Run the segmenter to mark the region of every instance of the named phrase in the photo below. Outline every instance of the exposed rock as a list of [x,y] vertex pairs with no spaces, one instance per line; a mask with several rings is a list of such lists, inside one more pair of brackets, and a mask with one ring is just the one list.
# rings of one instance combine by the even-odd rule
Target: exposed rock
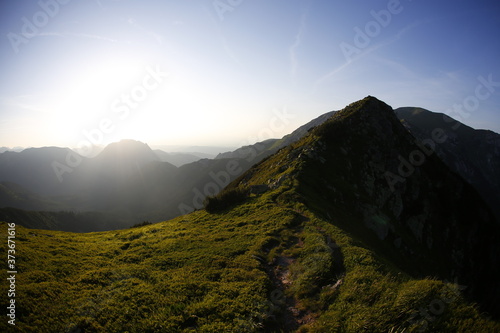
[[250,193],[253,194],[262,194],[268,191],[269,190],[269,186],[264,184],[259,184],[261,185],[251,185],[249,189]]

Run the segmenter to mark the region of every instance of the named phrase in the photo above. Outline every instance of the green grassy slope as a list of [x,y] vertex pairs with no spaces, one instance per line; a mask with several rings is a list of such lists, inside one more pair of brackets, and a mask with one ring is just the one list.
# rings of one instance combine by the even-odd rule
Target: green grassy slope
[[[211,214],[201,211],[170,221],[122,231],[82,234],[27,229],[17,226],[16,244],[17,277],[16,300],[16,328],[23,332],[229,332],[286,331],[301,328],[305,332],[385,332],[430,325],[431,330],[493,332],[499,325],[481,317],[475,307],[464,301],[458,286],[435,280],[417,280],[391,269],[370,251],[337,228],[306,211],[300,213],[274,200],[287,191],[285,187],[251,200],[223,214]],[[1,238],[6,240],[6,223],[1,223]],[[0,330],[6,331],[8,325],[5,319],[0,322]],[[2,297],[1,308],[7,308],[6,298]],[[6,242],[2,241],[1,252],[6,253]],[[1,288],[5,291],[7,286],[3,275]]]
[[[321,172],[321,168],[311,169],[311,159],[321,164],[322,157],[309,149],[317,144],[319,132],[315,132],[269,157],[231,184],[221,195],[237,189],[251,189],[253,185],[268,185],[269,189],[263,194],[250,194],[241,204],[234,203],[211,214],[203,210],[165,222],[124,230],[83,234],[16,228],[16,330],[24,332],[357,332],[499,332],[500,324],[490,319],[462,295],[465,287],[438,278],[418,277],[409,270],[402,268],[367,238],[359,237],[362,227],[348,228],[360,220],[356,213],[351,216],[348,209],[342,210],[344,199],[356,198],[347,179],[338,179],[337,190],[347,194],[337,203],[330,201],[329,207],[307,181],[316,179],[308,172]],[[3,222],[0,226],[0,252],[7,254],[7,225]],[[8,287],[5,268],[1,274],[1,288],[4,295]],[[0,323],[0,331],[12,331],[5,318]],[[8,298],[2,296],[0,306],[6,310]]]

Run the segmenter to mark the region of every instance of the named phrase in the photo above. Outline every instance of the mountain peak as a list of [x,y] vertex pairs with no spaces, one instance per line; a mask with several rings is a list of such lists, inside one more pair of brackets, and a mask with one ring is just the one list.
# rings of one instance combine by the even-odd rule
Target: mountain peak
[[403,137],[407,138],[411,138],[411,136],[402,125],[396,116],[392,107],[372,96],[368,96],[363,99],[350,104],[343,109],[337,112],[327,121],[316,129],[315,133],[321,137],[326,139],[341,140],[350,136],[352,131],[355,131],[367,138],[379,140],[390,140]]
[[371,116],[369,117],[378,116],[386,116],[388,115],[393,116],[394,114],[393,110],[390,106],[376,98],[372,96],[368,96],[363,99],[350,104],[342,110],[337,113],[340,117],[345,116],[352,115]]
[[140,147],[145,148],[145,147],[149,148],[149,146],[147,144],[140,141],[135,140],[131,139],[123,139],[117,142],[110,143],[106,148],[123,147],[136,147],[136,148]]
[[153,161],[159,161],[159,158],[149,146],[145,143],[135,140],[127,139],[112,143],[105,147],[104,150],[96,157],[102,160],[112,160],[118,162],[124,163],[131,162],[143,164]]
[[117,142],[115,142],[111,143],[104,148],[103,153],[106,152],[114,151],[116,152],[126,150],[151,150],[151,149],[147,144],[140,141],[129,139],[124,139]]
[[[399,121],[391,107],[375,98],[370,96],[344,108],[300,140],[255,166],[233,184],[253,188],[264,183],[272,190],[276,190],[276,200],[298,206],[297,202],[350,233],[377,250],[379,254],[397,263],[405,271],[416,276],[423,274],[448,279],[456,278],[471,286],[466,295],[480,302],[490,311],[499,313],[498,307],[489,295],[500,295],[500,288],[494,290],[483,288],[482,281],[487,281],[489,276],[498,276],[500,270],[490,273],[480,266],[483,254],[500,251],[490,236],[497,234],[493,215],[474,189],[450,169],[426,147],[417,144],[416,140]],[[460,251],[466,252],[471,260],[455,255]],[[489,267],[498,267],[493,263]]]

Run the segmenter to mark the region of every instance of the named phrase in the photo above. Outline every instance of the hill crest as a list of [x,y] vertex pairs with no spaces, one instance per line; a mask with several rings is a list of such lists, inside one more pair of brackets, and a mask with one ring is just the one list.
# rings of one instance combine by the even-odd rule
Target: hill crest
[[[19,227],[16,232],[23,286],[19,290],[18,325],[24,331],[61,331],[244,332],[275,331],[328,332],[336,328],[345,332],[462,331],[485,332],[498,330],[499,324],[484,316],[484,309],[497,316],[499,251],[495,241],[499,233],[492,226],[487,210],[471,189],[435,157],[431,157],[392,192],[383,174],[399,164],[399,159],[418,147],[386,104],[371,98],[352,104],[293,144],[262,161],[229,185],[218,197],[225,201],[224,195],[240,189],[245,198],[211,213],[204,209],[167,221],[126,230],[78,235],[63,232],[32,230]],[[256,185],[259,191],[242,191]],[[480,301],[481,312],[471,300]],[[0,250],[6,251],[6,243],[0,243]],[[8,306],[3,298],[0,305]]]

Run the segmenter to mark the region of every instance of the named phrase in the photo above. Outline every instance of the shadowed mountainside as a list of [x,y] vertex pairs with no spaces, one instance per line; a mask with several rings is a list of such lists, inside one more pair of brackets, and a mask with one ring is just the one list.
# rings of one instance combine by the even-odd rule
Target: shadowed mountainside
[[[401,182],[391,187],[387,172],[397,173],[400,156],[407,156],[420,148],[386,104],[371,96],[346,107],[302,138],[252,167],[216,196],[208,198],[206,205],[218,202],[216,209],[202,210],[168,221],[126,230],[81,234],[26,229],[18,225],[16,249],[19,290],[16,300],[16,325],[21,330],[85,332],[112,331],[149,332],[415,332],[494,332],[500,330],[500,324],[488,318],[487,313],[498,317],[499,250],[496,240],[500,233],[491,213],[476,191],[433,154]],[[7,224],[0,224],[2,234],[7,235]],[[1,298],[0,306],[7,306],[6,298]],[[6,251],[6,243],[0,243],[0,250]],[[8,282],[4,277],[1,283],[4,289]],[[2,320],[0,329],[8,324]]]
[[[98,212],[109,226],[126,227],[144,221],[158,221],[171,218],[202,208],[205,196],[215,194],[252,166],[281,149],[299,140],[315,127],[320,126],[336,112],[332,111],[315,119],[280,139],[271,139],[219,155],[214,159],[198,159],[195,155],[169,154],[151,150],[148,145],[132,140],[127,140],[109,145],[94,158],[86,159],[67,149],[52,147],[26,150],[19,153],[8,151],[0,155],[0,207],[10,207],[33,211],[42,211],[50,215],[53,211]],[[396,110],[396,114],[413,136],[419,140],[426,157],[436,151],[438,156],[455,172],[459,174],[476,188],[499,219],[500,213],[497,203],[500,198],[500,159],[498,134],[489,131],[475,130],[442,115],[416,108],[401,108]],[[393,170],[391,181],[395,185],[401,181],[398,170]],[[51,224],[48,229],[70,230],[62,224]],[[169,159],[182,166],[178,167],[164,161]],[[77,230],[92,230],[82,224]],[[44,219],[35,224],[43,229]],[[437,130],[442,131],[436,141]],[[185,164],[181,161],[198,160]],[[120,223],[111,223],[116,217]],[[402,159],[408,160],[409,156],[401,156]],[[23,224],[22,220],[14,221]]]
[[439,143],[434,143],[436,153],[447,165],[452,170],[460,175],[478,190],[482,197],[491,207],[500,223],[500,207],[498,203],[500,199],[500,135],[488,130],[477,130],[463,124],[441,113],[434,113],[424,109],[407,107],[394,110],[397,116],[415,137],[424,142],[431,142],[438,132],[440,137]]

